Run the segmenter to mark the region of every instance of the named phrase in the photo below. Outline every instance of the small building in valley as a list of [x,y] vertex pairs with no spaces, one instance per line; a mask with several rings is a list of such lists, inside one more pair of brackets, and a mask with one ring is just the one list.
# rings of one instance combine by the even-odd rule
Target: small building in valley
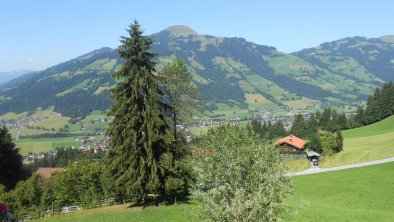
[[306,141],[297,137],[293,135],[289,135],[289,136],[282,138],[278,139],[275,141],[275,145],[278,145],[281,152],[282,151],[286,152],[291,151],[301,151],[305,149]]

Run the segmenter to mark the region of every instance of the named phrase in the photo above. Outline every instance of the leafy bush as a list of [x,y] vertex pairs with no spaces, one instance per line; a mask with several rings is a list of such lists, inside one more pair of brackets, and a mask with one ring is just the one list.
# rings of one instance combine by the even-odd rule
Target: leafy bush
[[322,152],[326,155],[331,155],[333,154],[341,151],[343,147],[343,138],[340,132],[341,131],[333,132],[335,133],[324,131],[319,131],[319,135],[321,142],[322,148]]
[[202,189],[197,189],[194,194],[197,199],[203,202],[201,212],[207,218],[213,221],[275,221],[279,220],[279,215],[284,211],[289,208],[283,203],[283,199],[290,196],[292,192],[291,178],[283,176],[286,171],[286,167],[277,150],[271,142],[263,139],[252,131],[230,126],[225,126],[215,129],[210,129],[206,135],[201,137],[201,142],[196,152],[195,164],[197,173],[197,185]]

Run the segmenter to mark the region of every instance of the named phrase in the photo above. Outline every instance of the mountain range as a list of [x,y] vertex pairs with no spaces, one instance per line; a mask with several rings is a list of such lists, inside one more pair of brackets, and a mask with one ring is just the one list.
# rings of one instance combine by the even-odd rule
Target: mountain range
[[[176,56],[181,57],[187,64],[196,84],[205,96],[205,108],[209,110],[219,109],[221,105],[236,108],[245,108],[288,109],[332,106],[346,108],[353,108],[366,100],[371,93],[385,82],[394,80],[394,36],[385,36],[377,38],[351,37],[324,43],[316,47],[288,54],[279,51],[272,47],[261,45],[239,38],[218,37],[207,35],[201,35],[186,26],[173,26],[152,35],[154,52],[159,53],[157,70],[161,69],[163,63],[169,62]],[[0,86],[0,113],[32,111],[40,107],[54,106],[55,111],[74,118],[82,117],[94,110],[106,110],[111,103],[110,95],[108,91],[116,82],[110,74],[121,68],[123,61],[113,48],[102,48],[47,69],[20,77]]]
[[33,70],[18,70],[14,71],[10,71],[4,72],[5,71],[0,71],[0,84],[2,84],[11,81],[11,80],[23,75],[34,72]]

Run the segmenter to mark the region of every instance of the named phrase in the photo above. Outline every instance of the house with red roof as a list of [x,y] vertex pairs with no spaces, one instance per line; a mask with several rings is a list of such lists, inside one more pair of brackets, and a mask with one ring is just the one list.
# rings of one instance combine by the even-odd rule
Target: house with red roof
[[289,135],[289,136],[282,138],[278,139],[275,141],[275,145],[278,145],[281,152],[282,151],[301,151],[305,149],[306,141],[297,137],[293,135]]

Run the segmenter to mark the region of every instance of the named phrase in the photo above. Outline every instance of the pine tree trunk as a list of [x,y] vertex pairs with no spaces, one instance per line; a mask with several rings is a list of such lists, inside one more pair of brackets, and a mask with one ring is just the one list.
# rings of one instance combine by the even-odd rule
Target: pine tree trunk
[[177,123],[177,118],[175,108],[173,111],[174,118],[173,122],[174,126],[174,140],[177,141],[177,131],[176,127]]

